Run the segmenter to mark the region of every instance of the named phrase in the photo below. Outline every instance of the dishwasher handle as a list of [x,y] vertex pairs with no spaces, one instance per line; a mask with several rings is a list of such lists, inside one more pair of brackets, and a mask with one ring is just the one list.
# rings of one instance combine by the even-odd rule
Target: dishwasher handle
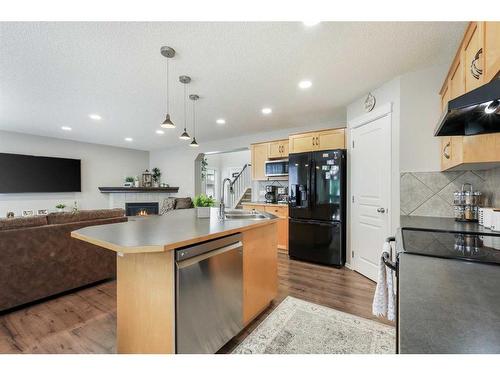
[[238,242],[222,247],[206,253],[180,261],[177,261],[177,265],[178,269],[182,269],[207,259],[224,253],[230,251],[243,247],[242,241],[238,241]]

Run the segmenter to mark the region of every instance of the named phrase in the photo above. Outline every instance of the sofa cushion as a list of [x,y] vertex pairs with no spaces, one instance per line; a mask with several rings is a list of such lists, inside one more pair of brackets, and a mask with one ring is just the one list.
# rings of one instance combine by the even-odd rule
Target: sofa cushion
[[48,216],[43,215],[39,216],[34,216],[14,218],[10,218],[0,219],[0,230],[4,230],[24,228],[42,226],[48,224],[47,217]]
[[189,197],[185,198],[176,198],[175,205],[175,209],[186,209],[193,208],[194,206],[191,198]]
[[125,215],[125,211],[122,209],[102,209],[98,210],[82,210],[75,212],[51,213],[48,216],[48,224],[63,224],[75,222],[86,221],[111,218],[121,217]]
[[172,197],[168,197],[163,200],[162,205],[160,211],[160,215],[163,215],[170,211],[175,210],[176,198]]

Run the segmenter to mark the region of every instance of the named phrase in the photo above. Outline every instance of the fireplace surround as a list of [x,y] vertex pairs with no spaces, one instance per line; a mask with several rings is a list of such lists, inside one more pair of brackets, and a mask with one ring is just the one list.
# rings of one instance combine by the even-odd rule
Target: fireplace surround
[[126,202],[125,205],[126,216],[141,216],[154,215],[158,215],[159,211],[159,202]]

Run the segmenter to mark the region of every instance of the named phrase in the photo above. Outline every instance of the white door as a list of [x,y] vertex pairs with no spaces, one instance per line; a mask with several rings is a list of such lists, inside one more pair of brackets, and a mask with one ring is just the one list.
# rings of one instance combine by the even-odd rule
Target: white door
[[351,241],[351,249],[354,253],[353,261],[355,270],[373,280],[377,279],[378,265],[384,240],[389,235],[390,227],[390,218],[389,214],[390,202],[391,167],[391,116],[389,112],[384,116],[363,124],[351,131],[352,148],[351,153],[351,176],[352,207],[351,228],[352,232]]

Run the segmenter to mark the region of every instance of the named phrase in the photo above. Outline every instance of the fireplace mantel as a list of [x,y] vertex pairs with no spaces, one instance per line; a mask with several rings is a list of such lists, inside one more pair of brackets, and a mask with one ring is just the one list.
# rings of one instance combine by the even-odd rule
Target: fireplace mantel
[[180,187],[155,187],[151,188],[141,187],[126,187],[120,186],[122,187],[99,187],[100,193],[136,193],[177,193]]

